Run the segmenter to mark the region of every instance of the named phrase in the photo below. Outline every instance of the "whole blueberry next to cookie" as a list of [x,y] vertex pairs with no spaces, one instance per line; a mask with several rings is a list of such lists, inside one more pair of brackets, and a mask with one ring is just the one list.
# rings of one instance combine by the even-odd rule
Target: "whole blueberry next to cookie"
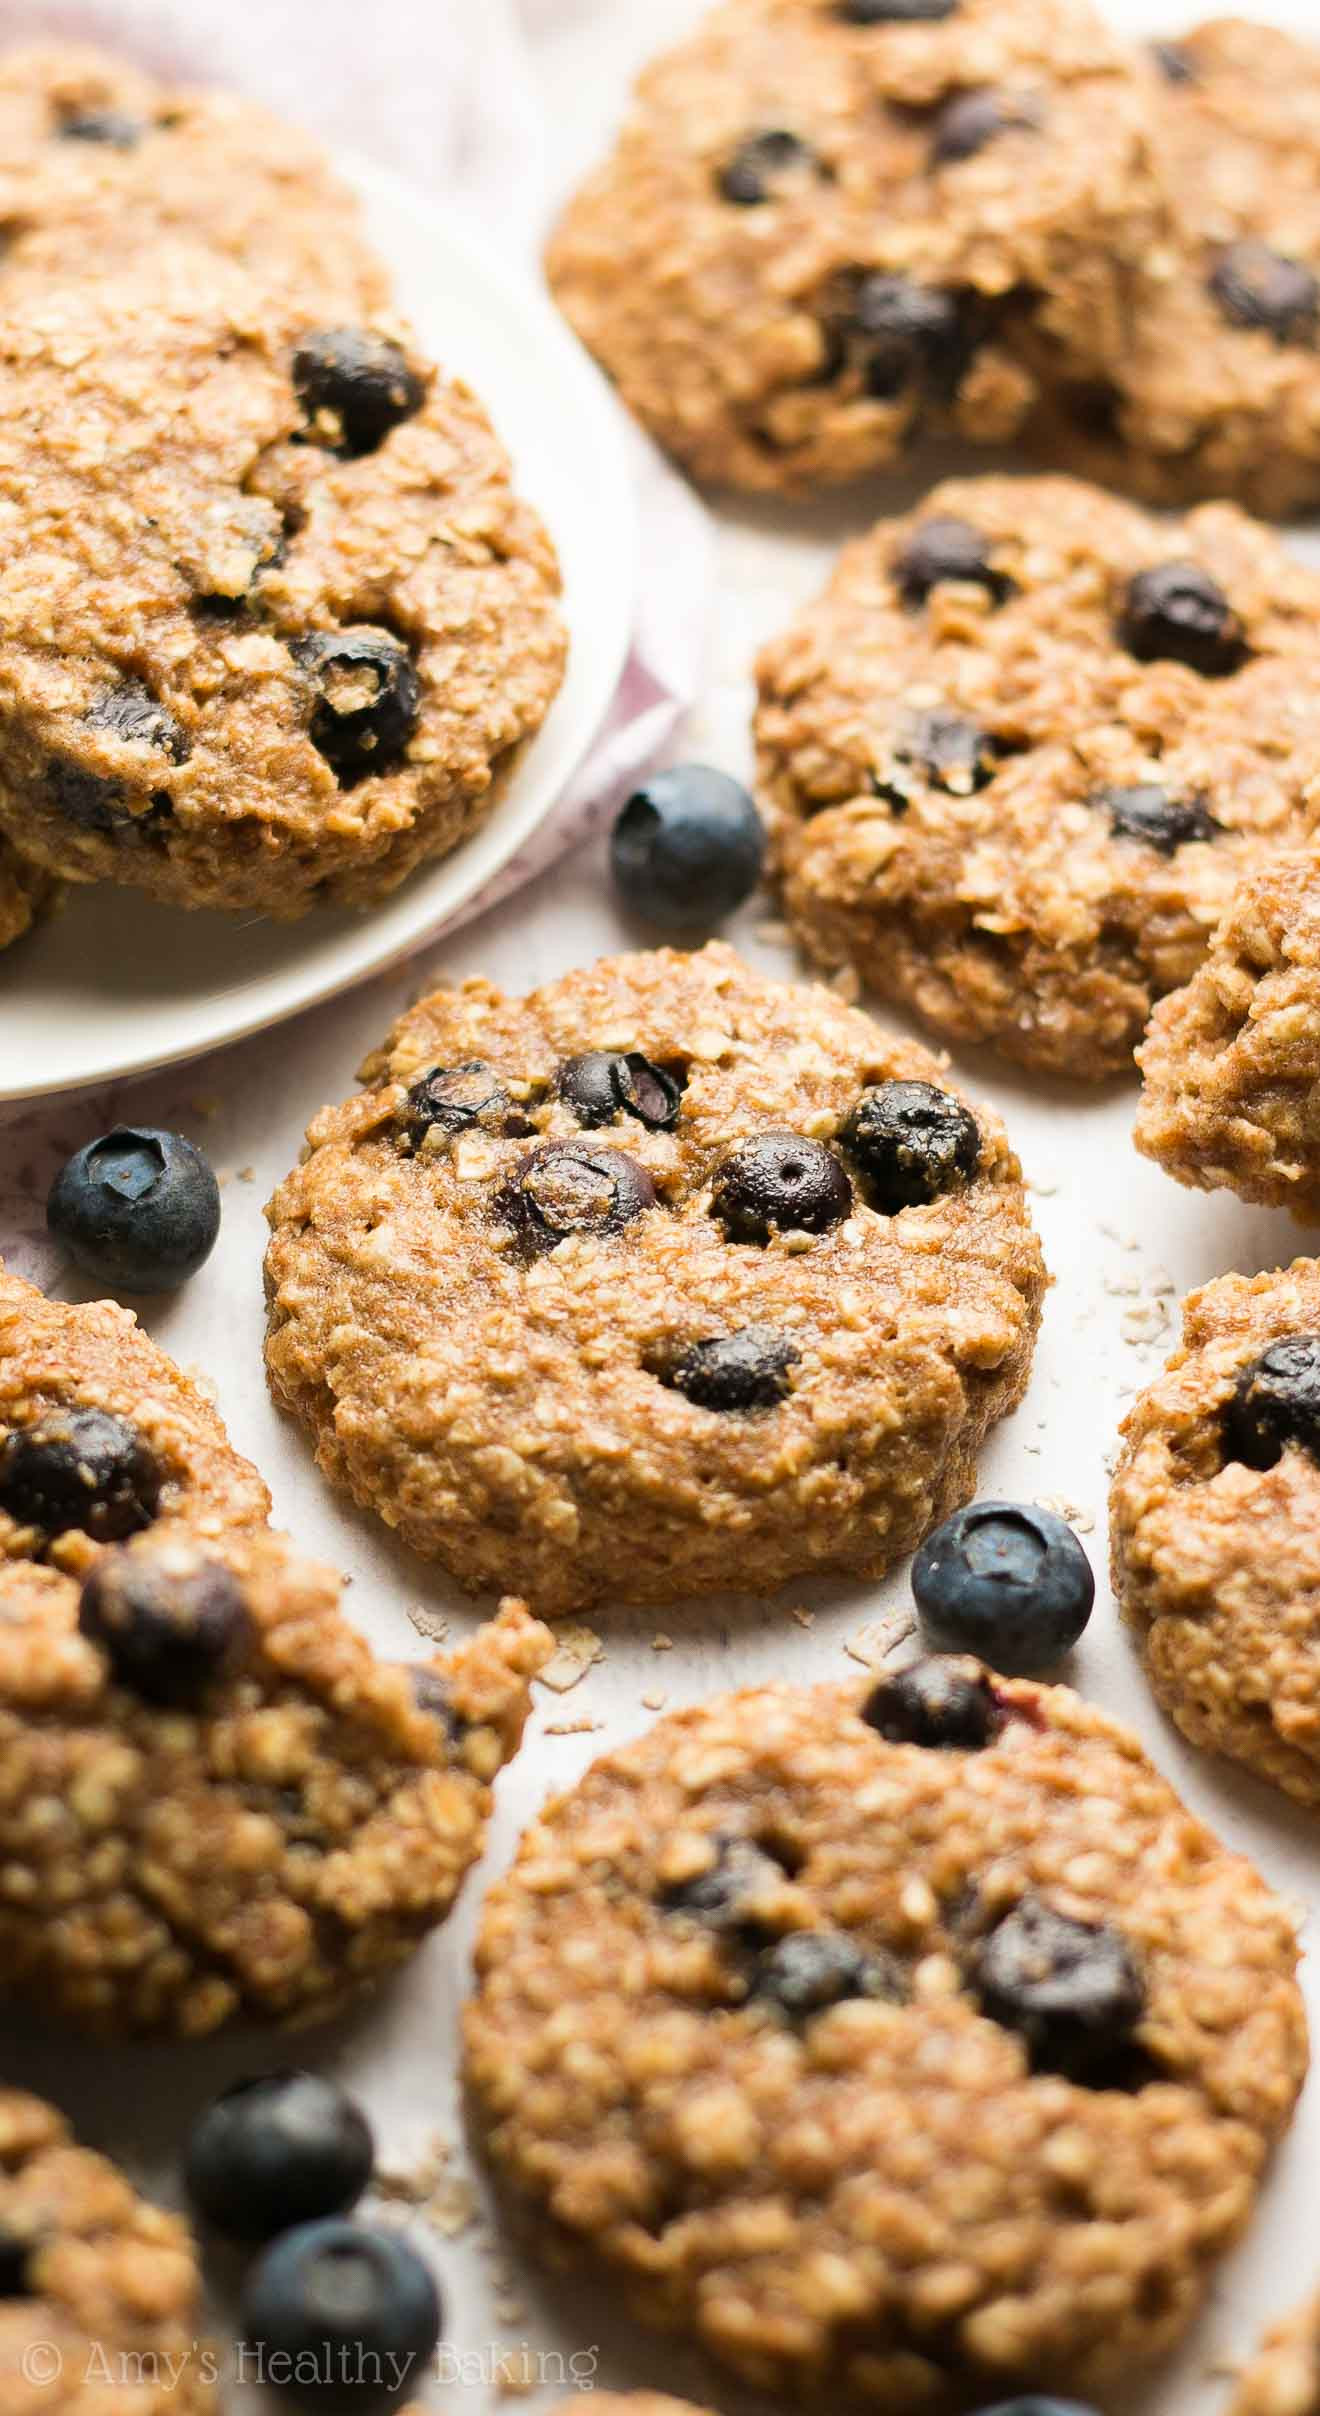
[[1090,1563],[1072,1528],[1055,1514],[1030,1506],[992,1502],[971,1505],[945,1522],[923,1544],[913,1565],[912,1586],[925,1642],[936,1652],[969,1653],[1010,1674],[1029,1674],[1055,1666],[1074,1647],[1090,1619],[1096,1586]]
[[626,802],[615,825],[611,846],[612,873],[620,896],[629,911],[657,927],[694,933],[712,930],[748,898],[761,877],[766,835],[752,798],[741,785],[713,767],[686,764],[655,776]]
[[361,2196],[372,2176],[375,2145],[370,2127],[357,2102],[333,2082],[311,2071],[287,2070],[239,2082],[206,2107],[191,2131],[184,2160],[188,2192],[193,2205],[223,2236],[240,2241],[263,2242],[299,2224],[345,2213]]
[[220,1194],[214,1173],[201,1151],[184,1136],[162,1129],[118,1127],[71,1156],[54,1179],[47,1201],[47,1225],[82,1270],[105,1285],[139,1293],[171,1290],[198,1271],[212,1251],[221,1225]]
[[267,2370],[297,2373],[301,2362],[309,2374],[332,2377],[339,2390],[323,2380],[318,2394],[332,2404],[372,2405],[389,2395],[379,2377],[392,2378],[396,2396],[412,2378],[420,2381],[439,2340],[442,2316],[438,2293],[428,2265],[401,2234],[334,2219],[296,2226],[266,2250],[248,2276],[241,2309],[242,2336],[252,2349],[262,2353]]

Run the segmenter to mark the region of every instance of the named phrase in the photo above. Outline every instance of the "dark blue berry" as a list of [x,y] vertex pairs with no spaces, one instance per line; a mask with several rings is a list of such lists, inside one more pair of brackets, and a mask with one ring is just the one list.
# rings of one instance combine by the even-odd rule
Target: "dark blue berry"
[[990,88],[984,87],[956,95],[942,108],[936,120],[931,143],[932,166],[957,165],[977,155],[1007,130],[1029,128],[1036,122],[1021,107]]
[[1073,1647],[1089,1622],[1096,1586],[1089,1560],[1071,1526],[1050,1512],[1027,1506],[992,1502],[976,1504],[953,1515],[928,1538],[915,1559],[911,1582],[924,1640],[937,1653],[969,1653],[1010,1674],[1029,1674],[1055,1666]]
[[31,2274],[31,2256],[33,2243],[0,2224],[0,2302],[34,2295]]
[[142,769],[134,760],[123,778],[99,772],[72,758],[56,758],[49,766],[48,783],[53,802],[66,819],[77,827],[112,836],[145,831],[172,811],[172,798],[162,779],[168,768],[188,761],[192,746],[184,728],[139,680],[127,679],[97,698],[82,717],[82,727],[94,736],[112,739],[137,749],[150,750],[161,758],[160,771]]
[[915,710],[906,717],[896,738],[890,763],[884,773],[873,775],[877,795],[899,815],[906,811],[916,790],[924,783],[948,795],[968,797],[986,788],[997,772],[1004,752],[1000,742],[976,722],[940,708]]
[[1320,1335],[1300,1334],[1279,1339],[1242,1369],[1224,1414],[1225,1447],[1231,1459],[1259,1471],[1275,1467],[1287,1446],[1299,1446],[1320,1461]]
[[982,1138],[975,1117],[951,1094],[924,1082],[890,1082],[866,1090],[839,1136],[862,1176],[870,1204],[884,1215],[896,1215],[906,1208],[931,1204],[940,1197],[965,1188],[978,1170]]
[[439,2296],[430,2269],[400,2234],[335,2219],[301,2225],[285,2234],[263,2253],[249,2276],[242,2303],[242,2336],[259,2358],[266,2386],[303,2398],[362,2406],[401,2396],[411,2377],[420,2378],[438,2343],[442,2319]]
[[753,1999],[767,2002],[791,2019],[801,2021],[847,1999],[865,1997],[898,2003],[907,1994],[904,1976],[892,1956],[868,1953],[841,1933],[791,1932],[761,1951],[750,1975],[749,1990]]
[[1244,240],[1228,248],[1210,278],[1210,290],[1226,320],[1237,327],[1267,333],[1279,344],[1314,342],[1320,322],[1320,280],[1306,265],[1255,240]]
[[1242,625],[1217,579],[1193,561],[1169,561],[1136,575],[1129,584],[1119,621],[1120,642],[1140,661],[1177,661],[1206,677],[1224,677],[1241,667],[1246,651]]
[[521,1253],[528,1258],[546,1254],[574,1234],[615,1234],[656,1203],[656,1189],[646,1169],[618,1149],[581,1142],[551,1142],[528,1154],[494,1203],[497,1216],[514,1230]]
[[621,897],[628,909],[652,925],[693,933],[713,929],[748,898],[760,878],[765,852],[765,832],[751,796],[736,781],[708,766],[686,765],[658,774],[627,801],[615,825],[611,850],[612,871]]
[[1126,1940],[1112,1925],[1085,1923],[1066,1916],[1033,1895],[1025,1895],[972,1951],[969,1980],[987,2017],[1024,2038],[1035,2070],[1053,2072],[1092,2087],[1125,2086],[1134,2068],[1134,2033],[1145,2009],[1145,1992],[1141,1974]]
[[960,0],[837,0],[838,15],[846,22],[861,25],[940,22],[952,16],[960,4]]
[[241,2082],[215,2099],[194,2124],[185,2152],[185,2178],[193,2205],[220,2233],[237,2240],[262,2243],[295,2226],[346,2212],[358,2201],[373,2175],[374,2143],[370,2126],[356,2102],[335,2084],[309,2071],[288,2070]]
[[786,1132],[755,1135],[739,1144],[716,1168],[712,1183],[711,1212],[732,1242],[764,1245],[782,1231],[822,1233],[844,1221],[853,1206],[853,1186],[838,1158],[820,1142]]
[[989,1745],[1004,1726],[1004,1715],[986,1673],[970,1674],[956,1662],[932,1655],[880,1679],[861,1706],[861,1718],[888,1742],[949,1751],[980,1751]]
[[196,1273],[209,1257],[219,1232],[221,1211],[217,1180],[201,1151],[187,1138],[163,1129],[120,1127],[81,1149],[58,1172],[47,1199],[48,1228],[86,1274],[109,1287],[142,1293],[172,1290]]
[[106,1554],[83,1581],[78,1625],[84,1635],[106,1653],[117,1681],[146,1701],[167,1706],[189,1707],[200,1701],[209,1686],[236,1668],[252,1635],[251,1624],[238,1580],[225,1565],[172,1544],[158,1555],[150,1551]]
[[1167,83],[1179,87],[1194,84],[1199,80],[1199,72],[1195,59],[1185,45],[1174,41],[1158,40],[1150,44],[1150,51],[1156,65]]
[[148,130],[146,122],[126,113],[110,110],[72,112],[61,120],[59,131],[61,139],[126,151],[136,148]]
[[406,1665],[417,1711],[440,1722],[451,1744],[460,1744],[467,1731],[468,1723],[454,1705],[448,1681],[440,1671],[429,1665]]
[[293,355],[293,384],[317,436],[351,458],[373,452],[394,427],[416,414],[425,402],[426,384],[396,343],[360,329],[319,330],[305,337]]
[[651,1130],[670,1130],[678,1120],[682,1094],[682,1084],[640,1052],[591,1051],[562,1063],[555,1079],[559,1094],[582,1127],[597,1128],[616,1121],[620,1115],[630,1116]]
[[893,401],[914,389],[948,402],[956,395],[975,345],[968,311],[958,294],[888,273],[867,275],[856,290],[849,325],[855,342],[860,339],[867,392],[877,400]]
[[491,1067],[476,1059],[452,1068],[434,1067],[411,1086],[398,1116],[402,1136],[415,1152],[429,1145],[438,1148],[462,1134],[479,1129],[499,1136],[533,1129],[515,1107],[514,1101]]
[[737,1837],[715,1838],[715,1858],[704,1872],[669,1889],[664,1897],[665,1909],[696,1919],[719,1933],[730,1933],[751,1942],[765,1937],[764,1927],[748,1909],[758,1897],[772,1896],[784,1886],[784,1867],[752,1839]]
[[979,2416],[1097,2416],[1097,2411],[1082,2403],[1034,2394],[1015,2399],[979,2412]]
[[79,1530],[98,1542],[117,1542],[149,1526],[157,1514],[163,1478],[142,1433],[123,1419],[104,1411],[55,1409],[30,1427],[11,1432],[0,1447],[0,1508],[20,1526],[34,1528],[47,1542],[65,1533]]
[[1222,834],[1223,826],[1212,816],[1202,796],[1178,797],[1159,784],[1150,783],[1124,787],[1111,787],[1093,791],[1087,802],[1108,814],[1113,835],[1150,846],[1162,855],[1171,856],[1188,843],[1209,843]]
[[799,1352],[786,1338],[769,1328],[749,1327],[726,1336],[691,1345],[676,1362],[666,1380],[696,1406],[720,1413],[735,1413],[773,1406],[786,1397]]
[[909,537],[894,564],[893,574],[906,607],[914,610],[925,604],[936,587],[947,582],[980,586],[996,604],[1002,604],[1014,590],[1014,581],[991,565],[991,541],[967,521],[948,515],[934,515],[920,523]]
[[297,663],[310,674],[316,693],[310,721],[310,737],[345,788],[394,769],[403,758],[420,714],[421,685],[407,648],[384,630],[364,629],[318,633],[297,641],[291,650]]
[[724,199],[740,207],[756,207],[770,200],[776,187],[791,175],[817,165],[814,153],[798,136],[785,129],[767,129],[748,137],[723,167],[716,182]]

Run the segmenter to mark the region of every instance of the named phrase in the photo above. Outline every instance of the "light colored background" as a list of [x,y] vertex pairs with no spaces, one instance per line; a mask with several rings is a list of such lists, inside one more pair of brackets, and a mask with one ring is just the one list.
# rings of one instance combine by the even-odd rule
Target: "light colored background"
[[[201,1136],[226,1180],[223,1242],[209,1269],[178,1301],[146,1308],[143,1322],[170,1350],[211,1374],[235,1438],[269,1477],[281,1522],[352,1572],[351,1611],[391,1654],[410,1649],[409,1605],[466,1631],[475,1614],[450,1589],[328,1496],[300,1443],[268,1407],[260,1375],[262,1202],[293,1156],[302,1126],[319,1103],[346,1090],[356,1061],[422,981],[479,971],[516,989],[634,940],[609,898],[597,843],[416,969],[208,1064],[204,1083],[185,1074],[132,1094],[131,1113],[176,1118]],[[1130,1149],[1131,1088],[1100,1095],[1011,1077],[991,1060],[964,1057],[959,1071],[1005,1112],[1027,1167],[1055,1285],[1029,1401],[988,1453],[983,1490],[1067,1502],[1102,1565],[1106,1468],[1126,1401],[1157,1369],[1174,1337],[1176,1295],[1221,1272],[1286,1262],[1307,1240],[1284,1218],[1178,1192]],[[906,1596],[902,1573],[882,1589],[796,1588],[777,1605],[725,1600],[655,1619],[598,1618],[607,1656],[570,1695],[540,1698],[528,1750],[504,1783],[488,1869],[473,1875],[460,1914],[396,1989],[352,2023],[295,2050],[360,2088],[377,2118],[389,2160],[412,2163],[433,2127],[462,2140],[453,2087],[455,2030],[472,1930],[485,1882],[548,1787],[569,1783],[601,1746],[646,1724],[648,1694],[676,1705],[749,1678],[831,1676],[847,1669],[846,1642]],[[1260,2325],[1320,2278],[1320,2097],[1313,2089],[1271,2175],[1251,2238],[1222,2270],[1206,2314],[1182,2356],[1143,2391],[1115,2394],[1113,2416],[1208,2416],[1224,2404],[1223,2360],[1245,2351]],[[719,586],[708,689],[685,746],[737,770],[746,766],[747,671],[755,646],[821,583],[834,545],[865,512],[903,500],[892,488],[794,516],[756,507],[722,513]],[[695,2371],[671,2345],[617,2330],[599,2294],[565,2295],[472,2229],[454,2241],[431,2243],[448,2302],[447,2340],[483,2370],[493,2345],[567,2354],[602,2343],[598,2382],[685,2388],[732,2408],[734,2393]],[[111,2059],[30,2036],[4,2041],[5,2074],[45,2086],[80,2115],[90,2133],[170,2192],[181,2117],[227,2077],[280,2060],[288,2050],[250,2037],[204,2051],[139,2050]],[[1308,1944],[1317,1889],[1315,1823],[1183,1747],[1149,1701],[1110,1603],[1102,1572],[1098,1611],[1073,1673],[1080,1688],[1131,1722],[1194,1807],[1304,1909]],[[687,0],[530,1],[551,174],[561,188],[605,138],[634,66],[697,13]],[[46,1119],[41,1149],[11,1135],[0,1172],[0,1229],[11,1230],[47,1177]],[[758,935],[769,910],[760,902],[734,932],[754,962],[787,975],[792,954]],[[96,1108],[56,1117],[56,1141],[72,1147],[96,1124]],[[1134,0],[1112,12],[1134,34],[1169,30]],[[1275,18],[1314,33],[1313,0],[1277,0]],[[592,1722],[586,1734],[550,1734],[553,1723]],[[815,1611],[809,1632],[788,1615],[793,1603]],[[464,2404],[494,2403],[474,2381]],[[661,1624],[675,1649],[651,1649]]]

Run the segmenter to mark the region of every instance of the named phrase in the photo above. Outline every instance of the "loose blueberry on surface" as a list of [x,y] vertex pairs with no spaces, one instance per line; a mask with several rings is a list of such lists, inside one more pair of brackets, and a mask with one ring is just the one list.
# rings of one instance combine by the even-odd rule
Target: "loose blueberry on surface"
[[1062,1518],[1034,1507],[991,1502],[974,1504],[945,1521],[921,1546],[912,1568],[912,1588],[924,1640],[934,1653],[969,1653],[1010,1674],[1030,1674],[1053,1667],[1073,1648],[1090,1620],[1096,1585],[1088,1557],[1072,1528]]
[[33,2295],[30,2274],[32,2242],[17,2235],[0,2224],[0,2301],[17,2299]]
[[300,2365],[321,2378],[316,2384],[288,2385],[301,2396],[360,2404],[394,2397],[430,2361],[439,2340],[442,2316],[438,2292],[429,2268],[400,2234],[339,2219],[303,2224],[286,2233],[262,2254],[249,2276],[242,2300],[242,2336],[251,2347],[263,2350],[266,2371],[297,2375]]
[[803,2020],[846,1999],[864,1997],[901,2001],[906,1992],[900,1970],[890,1957],[868,1954],[842,1934],[801,1931],[787,1934],[760,1953],[749,1982],[752,1999],[767,2002],[791,2019]]
[[656,1189],[647,1170],[624,1153],[611,1147],[569,1141],[549,1143],[530,1153],[495,1199],[496,1216],[512,1227],[523,1255],[534,1257],[547,1253],[571,1235],[616,1233],[657,1203]]
[[710,766],[681,765],[654,777],[625,803],[612,832],[611,861],[614,880],[625,907],[649,923],[692,933],[713,929],[749,897],[760,879],[765,853],[765,832],[752,798],[740,784]]
[[785,1132],[756,1135],[739,1144],[719,1165],[713,1178],[711,1212],[732,1242],[765,1245],[777,1232],[794,1231],[821,1234],[840,1224],[853,1208],[852,1183],[837,1157],[821,1143]]
[[1210,290],[1224,317],[1238,328],[1263,331],[1280,343],[1313,343],[1320,332],[1320,279],[1303,263],[1277,252],[1259,241],[1246,240],[1229,247],[1210,277]]
[[[167,789],[152,791],[150,812],[133,803],[126,782],[88,769],[74,761],[57,759],[48,766],[48,785],[55,806],[75,826],[111,836],[170,812],[171,800]],[[82,717],[82,727],[91,733],[154,750],[175,766],[184,763],[192,752],[187,734],[172,714],[137,680],[126,680],[97,699]]]
[[962,0],[838,0],[838,14],[846,22],[859,25],[871,25],[891,23],[931,23],[943,21],[954,15]]
[[33,1527],[49,1539],[78,1530],[99,1542],[120,1541],[151,1524],[159,1507],[162,1477],[144,1437],[124,1419],[99,1410],[54,1410],[32,1426],[12,1432],[0,1448],[0,1508],[20,1525]]
[[414,1151],[421,1149],[434,1134],[441,1142],[478,1129],[499,1135],[529,1128],[497,1075],[484,1061],[471,1060],[453,1068],[433,1067],[410,1087],[400,1114],[401,1130]]
[[73,112],[62,119],[59,129],[60,139],[128,151],[135,149],[148,131],[147,122],[125,113],[111,110],[91,111]]
[[893,758],[884,775],[874,775],[875,793],[898,813],[905,811],[917,786],[924,783],[946,794],[966,797],[980,792],[991,782],[1000,766],[1002,749],[994,737],[971,719],[939,709],[924,709],[911,714],[895,743]]
[[559,1067],[556,1078],[557,1092],[582,1127],[595,1128],[611,1124],[621,1115],[629,1115],[649,1130],[669,1130],[678,1122],[683,1088],[670,1074],[639,1052],[591,1051],[568,1060]]
[[989,540],[970,524],[952,515],[936,515],[920,524],[913,533],[895,562],[893,574],[906,607],[914,610],[925,604],[936,587],[945,582],[980,586],[999,605],[1014,591],[1014,581],[991,566]]
[[1201,797],[1177,797],[1159,784],[1142,784],[1128,787],[1110,787],[1094,792],[1087,802],[1108,814],[1113,835],[1148,845],[1164,856],[1172,856],[1184,844],[1212,842],[1224,830]]
[[1194,58],[1185,45],[1172,41],[1154,41],[1149,48],[1156,65],[1167,82],[1174,86],[1184,86],[1196,83],[1199,79],[1199,72]]
[[1014,103],[989,87],[961,93],[946,103],[936,119],[931,141],[931,164],[935,167],[957,164],[974,157],[1004,132],[1032,127],[1035,121],[1027,117],[1020,103]]
[[1246,650],[1242,625],[1217,579],[1193,561],[1170,561],[1138,574],[1129,584],[1118,627],[1121,643],[1140,661],[1176,660],[1206,677],[1225,677],[1241,666]]
[[294,643],[293,658],[310,674],[318,692],[310,723],[310,737],[345,787],[392,770],[403,759],[420,714],[421,684],[407,648],[383,630],[362,630],[318,633]]
[[818,164],[811,148],[788,129],[766,129],[748,137],[721,170],[717,180],[720,192],[727,201],[741,207],[757,207],[771,199],[776,186],[794,173]]
[[1029,2047],[1033,2066],[1095,2087],[1122,2086],[1132,2067],[1133,2035],[1145,2008],[1145,1993],[1140,1973],[1125,1939],[1111,1926],[1079,1922],[1028,1894],[974,1949],[968,1975],[988,2017],[1020,2035]]
[[668,1890],[663,1900],[667,1911],[685,1914],[720,1932],[736,1933],[751,1941],[764,1935],[764,1929],[748,1911],[750,1902],[783,1889],[785,1877],[783,1866],[749,1838],[722,1838],[715,1840],[716,1858],[703,1873]]
[[253,1633],[239,1580],[222,1563],[199,1558],[186,1562],[172,1549],[155,1558],[147,1554],[108,1553],[84,1579],[78,1622],[83,1635],[107,1654],[116,1680],[144,1700],[163,1706],[190,1707],[200,1702],[209,1687],[237,1666]]
[[241,2082],[215,2099],[194,2124],[185,2149],[185,2180],[193,2205],[222,2235],[242,2242],[264,2242],[298,2225],[344,2213],[357,2202],[371,2179],[375,2151],[371,2129],[359,2106],[344,2090],[310,2071],[288,2070]]
[[666,1381],[694,1405],[718,1413],[744,1412],[776,1405],[789,1394],[792,1370],[801,1355],[785,1337],[765,1327],[748,1327],[726,1336],[694,1344],[676,1361]]
[[374,451],[394,427],[416,414],[425,402],[426,384],[396,343],[362,330],[338,328],[307,335],[293,354],[293,384],[316,434],[326,436],[335,448],[354,458]]
[[889,1742],[939,1750],[980,1751],[989,1745],[1004,1726],[1004,1716],[985,1673],[970,1675],[955,1663],[930,1656],[881,1679],[863,1703],[860,1717]]
[[1260,1471],[1275,1467],[1287,1446],[1298,1445],[1320,1462],[1320,1335],[1301,1334],[1280,1339],[1242,1369],[1224,1415],[1225,1448],[1230,1459]]
[[884,1215],[896,1215],[904,1209],[926,1205],[969,1184],[977,1172],[981,1150],[981,1131],[972,1113],[952,1095],[924,1082],[890,1082],[866,1090],[838,1136],[863,1177],[869,1203]]
[[971,342],[958,295],[943,289],[919,285],[900,275],[878,274],[867,276],[856,291],[851,321],[863,340],[866,390],[876,400],[894,400],[915,387],[947,401],[954,397],[970,358]]
[[163,1129],[119,1127],[75,1153],[56,1175],[47,1200],[47,1228],[85,1272],[110,1287],[145,1293],[170,1291],[196,1273],[209,1257],[220,1229],[221,1205],[217,1181],[203,1153],[187,1138]]

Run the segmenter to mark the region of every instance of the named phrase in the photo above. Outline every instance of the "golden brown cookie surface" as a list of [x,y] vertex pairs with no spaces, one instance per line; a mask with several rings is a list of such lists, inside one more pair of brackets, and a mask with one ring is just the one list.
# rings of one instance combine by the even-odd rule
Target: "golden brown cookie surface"
[[1241,2376],[1230,2409],[1230,2416],[1316,2416],[1320,2408],[1320,2298],[1311,2300],[1271,2328]]

